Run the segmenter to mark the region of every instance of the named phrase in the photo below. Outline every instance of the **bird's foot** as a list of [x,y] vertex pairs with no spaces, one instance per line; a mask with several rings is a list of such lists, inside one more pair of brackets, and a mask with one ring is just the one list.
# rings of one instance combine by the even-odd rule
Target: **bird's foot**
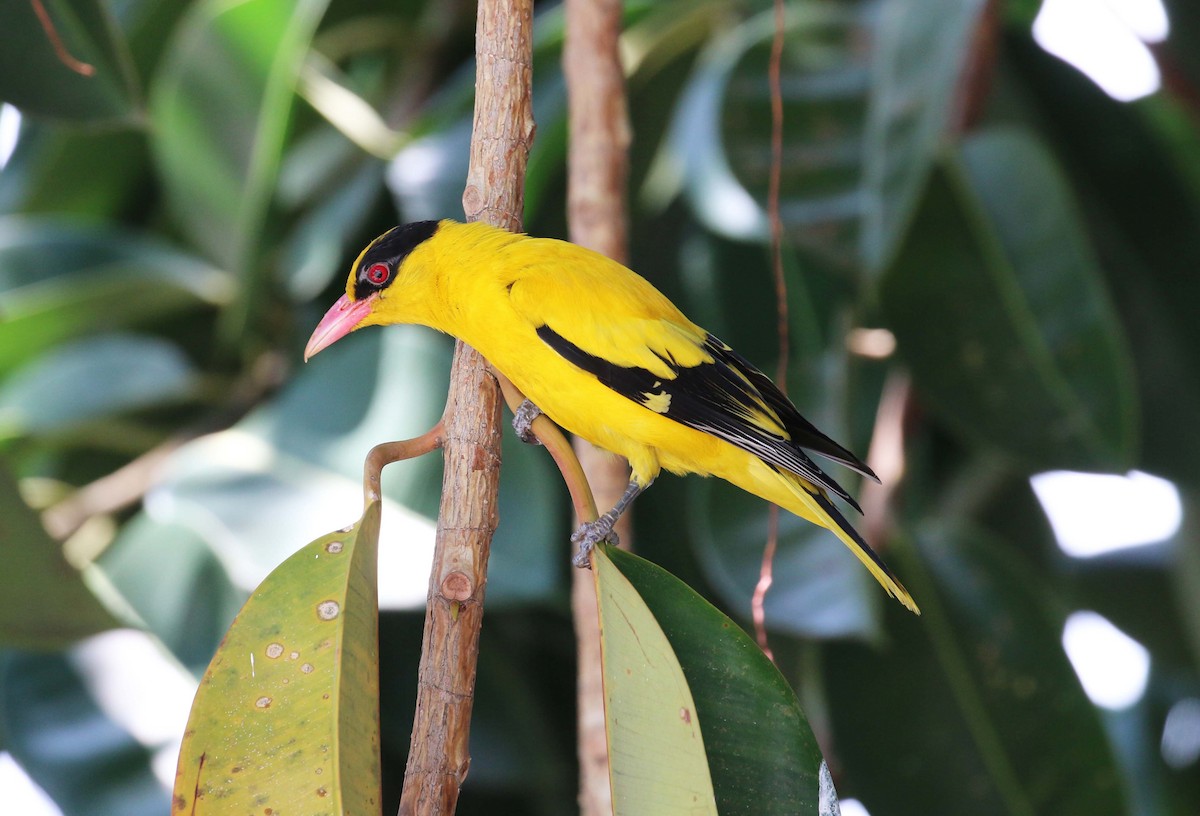
[[541,445],[541,442],[537,438],[532,429],[532,422],[544,412],[528,399],[525,399],[514,413],[512,424],[514,430],[520,439],[527,444]]
[[590,555],[596,544],[606,540],[615,547],[619,544],[619,538],[613,529],[617,517],[605,512],[597,521],[583,523],[571,537],[572,543],[577,545],[578,549],[572,561],[577,568],[588,568],[590,564]]

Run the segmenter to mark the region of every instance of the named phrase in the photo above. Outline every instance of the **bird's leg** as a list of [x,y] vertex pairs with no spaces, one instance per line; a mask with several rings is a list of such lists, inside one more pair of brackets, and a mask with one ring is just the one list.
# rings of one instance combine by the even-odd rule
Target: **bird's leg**
[[603,514],[595,521],[583,523],[571,537],[571,541],[579,547],[572,564],[580,568],[587,568],[590,562],[589,555],[597,543],[606,540],[615,546],[619,540],[613,529],[616,522],[637,496],[650,486],[651,481],[643,485],[632,479],[623,494],[613,508]]
[[520,439],[527,444],[541,444],[532,430],[532,422],[543,413],[539,407],[526,398],[514,413],[512,424],[514,430]]

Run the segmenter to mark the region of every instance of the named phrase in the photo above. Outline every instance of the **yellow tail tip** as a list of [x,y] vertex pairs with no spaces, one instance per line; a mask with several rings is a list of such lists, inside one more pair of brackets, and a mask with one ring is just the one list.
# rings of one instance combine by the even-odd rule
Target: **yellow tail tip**
[[911,596],[903,587],[897,584],[896,588],[899,592],[893,592],[889,591],[900,603],[913,613],[918,616],[922,614],[920,609]]

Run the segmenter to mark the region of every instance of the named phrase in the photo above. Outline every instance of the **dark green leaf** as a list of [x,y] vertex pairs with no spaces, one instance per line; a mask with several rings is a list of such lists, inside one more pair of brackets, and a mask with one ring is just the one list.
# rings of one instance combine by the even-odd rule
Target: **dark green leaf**
[[123,411],[129,411],[181,399],[196,387],[195,373],[178,348],[163,340],[142,336],[110,334],[94,336],[71,344],[64,344],[15,371],[0,386],[0,437],[45,433]]
[[1178,536],[1173,567],[1170,572],[1174,588],[1174,597],[1181,610],[1180,623],[1187,632],[1186,644],[1191,653],[1193,665],[1200,665],[1200,496],[1193,487],[1183,491],[1184,521]]
[[[864,52],[853,46],[870,32],[869,2],[793,6],[789,17],[781,78],[784,106],[784,168],[781,183],[781,214],[791,240],[841,264],[854,262],[862,198],[858,195],[862,120],[866,106],[867,74]],[[767,69],[774,32],[774,15],[768,11],[717,37],[681,100],[672,131],[673,149],[679,154],[689,198],[699,218],[715,233],[742,240],[763,238],[768,232],[765,211],[771,163],[771,115]]]
[[[8,213],[68,215],[96,218],[115,218],[132,205],[139,204],[138,197],[144,195],[140,188],[145,183],[149,160],[144,134],[136,131],[92,131],[61,124],[23,122],[16,148],[0,175],[0,212]],[[81,178],[89,179],[87,184],[79,184]]]
[[12,217],[0,220],[0,354],[0,374],[56,344],[92,332],[134,325],[152,318],[164,318],[200,306],[224,302],[230,293],[229,277],[211,267],[156,240],[122,231],[72,226],[57,220]]
[[61,648],[79,639],[118,626],[117,621],[90,590],[79,571],[65,561],[60,544],[47,535],[38,516],[23,500],[18,491],[17,483],[4,462],[0,461],[0,558],[6,566],[0,573],[0,640],[7,644],[28,648],[51,649]]
[[1166,671],[1193,664],[1195,651],[1189,648],[1189,629],[1175,607],[1161,601],[1177,589],[1185,593],[1192,591],[1185,586],[1182,552],[1191,545],[1185,528],[1173,542],[1150,546],[1139,546],[1085,559],[1072,559],[1066,569],[1070,582],[1072,601],[1079,607],[1097,612],[1148,649],[1156,661],[1156,668]]
[[[1137,385],[1142,414],[1141,467],[1173,479],[1200,485],[1200,435],[1180,432],[1191,426],[1200,408],[1200,323],[1194,317],[1200,310],[1200,230],[1200,198],[1195,163],[1198,139],[1189,105],[1162,94],[1131,106],[1114,101],[1073,67],[1048,54],[1027,39],[1015,38],[1005,43],[1018,100],[1030,108],[1029,118],[1042,125],[1083,206],[1136,362]],[[1171,38],[1185,42],[1195,33],[1181,32],[1173,24]],[[1167,59],[1184,56],[1173,48],[1162,53]],[[1163,132],[1168,119],[1176,121],[1175,132]],[[1178,108],[1169,115],[1155,112],[1165,107]]]
[[[772,566],[773,583],[765,599],[766,624],[770,629],[808,637],[858,637],[870,639],[878,634],[879,603],[886,598],[870,575],[832,533],[780,509],[778,548]],[[729,607],[749,617],[750,599],[759,580],[768,527],[768,505],[760,499],[720,481],[694,478],[689,481],[689,517],[693,520],[692,535],[707,578]]]
[[846,644],[826,649],[825,676],[839,753],[848,771],[847,790],[874,812],[903,816],[951,811],[981,816],[1043,813],[1092,815],[1126,813],[1120,781],[1096,710],[1084,694],[1060,644],[1064,615],[1034,575],[999,543],[981,533],[933,528],[919,532],[917,553],[896,547],[905,578],[925,613],[918,619],[888,605],[888,644],[883,648]]
[[980,13],[986,4],[981,0],[897,0],[882,3],[871,67],[870,105],[863,137],[863,184],[866,201],[861,239],[861,254],[867,267],[878,274],[886,269],[910,222],[948,126]]
[[[97,0],[11,0],[0,5],[0,99],[13,104],[27,114],[68,120],[99,121],[132,121],[139,103],[127,46],[116,27],[106,4]],[[39,19],[39,10],[46,16]]]
[[1020,132],[983,133],[967,143],[960,159],[948,158],[934,174],[914,224],[883,281],[881,293],[886,316],[921,394],[960,431],[1012,454],[1036,468],[1120,468],[1131,460],[1136,419],[1130,363],[1124,340],[1070,196],[1053,161],[1035,141]]

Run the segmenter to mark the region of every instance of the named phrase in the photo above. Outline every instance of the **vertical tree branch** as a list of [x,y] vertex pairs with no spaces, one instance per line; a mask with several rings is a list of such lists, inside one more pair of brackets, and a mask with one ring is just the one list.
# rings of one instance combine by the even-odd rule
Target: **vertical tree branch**
[[[479,353],[460,342],[456,348],[445,417],[444,442],[445,471],[418,682],[417,707],[399,814],[439,816],[453,813],[469,764],[468,742],[490,542],[495,529],[500,456],[499,432],[501,396],[495,380]],[[474,124],[469,171],[463,202],[467,218],[519,230],[525,169],[534,131],[531,101],[532,0],[481,0],[478,11],[476,42],[477,73]]]
[[[626,195],[630,136],[623,75],[618,52],[621,17],[621,0],[567,0],[563,64],[568,94],[570,140],[568,158],[568,213],[571,240],[623,263],[627,257]],[[578,665],[577,707],[580,772],[580,811],[583,816],[600,816],[613,813],[607,751],[597,610],[594,582],[588,573],[577,569],[573,574],[572,604],[576,630]],[[627,463],[598,451],[586,441],[575,439],[575,449],[602,511],[614,505],[628,482]],[[616,529],[624,544],[631,541],[630,513],[623,516]]]
[[[767,203],[773,262],[773,273],[776,293],[778,358],[776,372],[776,382],[782,392],[787,392],[786,378],[790,360],[790,343],[787,289],[783,263],[783,227],[780,209],[780,196],[783,158],[784,118],[781,78],[786,29],[784,0],[775,0],[773,8],[774,31],[768,73],[768,80],[772,115],[771,146],[772,159]],[[778,541],[780,507],[771,503],[768,510],[768,534],[761,561],[759,578],[751,598],[751,610],[757,643],[766,655],[773,660],[773,655],[769,646],[765,621],[765,596],[773,582],[773,567]]]

